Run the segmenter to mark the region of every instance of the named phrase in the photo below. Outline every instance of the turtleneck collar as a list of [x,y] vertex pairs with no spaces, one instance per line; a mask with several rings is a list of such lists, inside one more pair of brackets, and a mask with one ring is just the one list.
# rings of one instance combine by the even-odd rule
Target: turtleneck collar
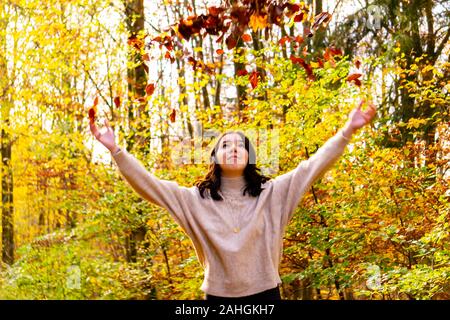
[[231,178],[221,176],[221,184],[220,189],[223,193],[234,194],[240,194],[242,195],[243,190],[246,186],[246,182],[244,176],[235,177]]

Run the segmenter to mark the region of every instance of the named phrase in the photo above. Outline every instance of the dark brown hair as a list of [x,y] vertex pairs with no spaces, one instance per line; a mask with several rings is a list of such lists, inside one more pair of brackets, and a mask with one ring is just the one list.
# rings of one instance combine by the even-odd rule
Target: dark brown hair
[[240,135],[245,144],[245,148],[248,153],[248,161],[243,173],[246,182],[246,186],[243,191],[243,196],[248,192],[251,196],[256,197],[261,193],[263,189],[261,185],[271,179],[261,174],[260,173],[260,169],[256,167],[256,155],[255,150],[250,141],[241,131],[227,131],[220,136],[211,152],[210,163],[207,173],[204,178],[196,182],[195,184],[199,190],[201,197],[205,199],[205,191],[208,190],[207,195],[211,196],[212,199],[220,201],[223,199],[218,192],[221,185],[221,172],[222,170],[216,159],[216,152],[219,147],[219,143],[225,135],[233,133]]

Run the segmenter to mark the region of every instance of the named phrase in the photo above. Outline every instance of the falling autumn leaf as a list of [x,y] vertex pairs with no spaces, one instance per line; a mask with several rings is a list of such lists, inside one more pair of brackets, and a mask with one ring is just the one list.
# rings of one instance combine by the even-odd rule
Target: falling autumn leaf
[[257,87],[258,83],[258,79],[259,73],[260,72],[254,71],[250,74],[249,81],[250,79],[250,83],[253,89]]
[[97,95],[94,99],[93,105],[94,105],[95,108],[98,104],[99,100],[98,96]]
[[96,118],[96,107],[94,106],[92,107],[88,110],[89,121],[94,122]]
[[279,44],[282,46],[284,46],[286,42],[290,42],[291,40],[292,39],[288,36],[286,36],[282,37],[279,41]]
[[361,61],[358,59],[355,60],[355,65],[357,69],[359,69],[361,64]]
[[149,96],[151,96],[154,92],[155,88],[154,84],[148,84],[145,89],[146,94]]
[[113,99],[115,100],[113,100],[116,107],[119,108],[121,103],[121,100],[119,96],[118,96]]
[[244,76],[248,74],[248,71],[246,69],[242,69],[237,71],[237,76]]
[[361,86],[361,82],[358,78],[362,76],[362,74],[356,73],[354,74],[352,74],[347,77],[346,81],[351,82],[353,82],[357,87]]
[[237,43],[237,41],[234,35],[235,34],[231,34],[231,35],[227,37],[225,41],[227,46],[228,50],[230,50],[236,47]]
[[347,81],[352,81],[356,79],[357,79],[363,75],[359,73],[355,73],[353,74],[352,74],[347,77]]
[[294,40],[299,44],[302,44],[304,40],[305,39],[301,36],[300,35],[296,36]]
[[176,111],[177,110],[173,109],[172,110],[169,117],[170,117],[170,121],[173,123],[175,122],[176,118]]
[[304,13],[302,11],[301,13],[295,16],[294,18],[294,22],[302,22],[303,20]]
[[219,56],[220,55],[224,54],[224,50],[222,49],[217,49],[216,52]]
[[251,35],[247,34],[243,34],[242,36],[242,40],[245,42],[251,42],[252,40],[252,39]]

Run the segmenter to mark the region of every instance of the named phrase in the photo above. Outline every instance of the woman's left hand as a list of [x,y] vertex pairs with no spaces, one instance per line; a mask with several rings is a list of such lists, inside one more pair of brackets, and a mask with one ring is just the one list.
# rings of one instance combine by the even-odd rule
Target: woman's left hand
[[351,111],[347,124],[355,131],[367,124],[373,119],[376,113],[376,107],[371,101],[367,102],[368,108],[366,111],[362,111],[361,108],[366,102],[367,101],[363,100],[359,103],[359,106]]

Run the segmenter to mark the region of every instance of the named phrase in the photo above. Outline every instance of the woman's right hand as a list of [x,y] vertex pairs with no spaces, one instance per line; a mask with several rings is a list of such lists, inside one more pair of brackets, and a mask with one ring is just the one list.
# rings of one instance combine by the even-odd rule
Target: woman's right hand
[[91,131],[95,138],[105,146],[110,152],[114,153],[118,151],[119,149],[115,141],[115,136],[113,131],[109,124],[108,120],[106,118],[104,123],[105,125],[105,130],[100,131],[97,127],[93,119],[90,119],[89,125]]

